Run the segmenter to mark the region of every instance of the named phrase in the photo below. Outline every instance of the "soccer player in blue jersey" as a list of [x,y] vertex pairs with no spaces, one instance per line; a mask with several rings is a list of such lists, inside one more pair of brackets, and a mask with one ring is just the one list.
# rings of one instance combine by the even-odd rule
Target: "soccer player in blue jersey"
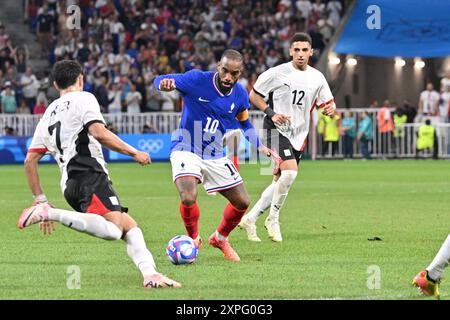
[[188,234],[201,247],[202,241],[198,231],[198,223],[200,212],[197,202],[197,184],[201,182],[208,193],[218,192],[228,199],[229,203],[225,208],[222,220],[216,231],[209,238],[210,245],[220,249],[227,260],[236,261],[241,260],[228,241],[229,234],[237,225],[248,208],[250,201],[241,177],[230,159],[225,156],[223,150],[223,137],[231,130],[235,130],[237,120],[248,140],[255,144],[260,152],[264,153],[277,163],[281,160],[278,155],[262,145],[252,125],[249,120],[248,109],[250,105],[248,93],[237,81],[242,73],[243,65],[243,56],[235,50],[226,50],[223,54],[217,68],[217,72],[205,72],[197,70],[192,70],[182,74],[171,74],[159,76],[154,80],[155,87],[161,91],[167,91],[178,90],[182,95],[184,103],[179,129],[172,136],[171,160],[173,178],[181,198],[180,211]]

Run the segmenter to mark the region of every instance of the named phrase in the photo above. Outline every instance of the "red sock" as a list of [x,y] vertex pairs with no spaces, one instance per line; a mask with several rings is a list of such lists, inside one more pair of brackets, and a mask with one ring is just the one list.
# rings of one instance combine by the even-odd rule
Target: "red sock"
[[239,172],[240,167],[239,162],[239,156],[235,155],[233,156],[233,160],[232,160],[234,165]]
[[190,206],[187,206],[182,203],[180,205],[180,212],[186,229],[189,237],[193,239],[195,239],[198,235],[198,222],[200,214],[200,211],[197,202]]
[[225,237],[228,237],[229,233],[238,225],[242,217],[245,213],[247,209],[238,209],[234,207],[230,202],[225,208],[223,218],[217,230],[219,234]]

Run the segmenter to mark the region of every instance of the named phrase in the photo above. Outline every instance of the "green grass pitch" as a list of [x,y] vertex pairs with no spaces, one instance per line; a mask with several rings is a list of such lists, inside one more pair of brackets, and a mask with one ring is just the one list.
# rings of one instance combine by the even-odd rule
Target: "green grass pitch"
[[[169,239],[178,234],[184,234],[184,227],[178,210],[179,198],[171,179],[171,169],[169,163],[156,163],[143,168],[134,163],[109,165],[112,180],[121,200],[142,228],[148,245],[153,254],[159,270],[184,284],[182,289],[144,290],[141,275],[129,259],[123,241],[109,242],[79,233],[59,225],[52,236],[40,235],[37,225],[21,231],[16,226],[19,213],[32,201],[21,166],[0,166],[1,247],[0,272],[1,276],[0,299],[287,299],[424,299],[410,283],[414,275],[428,265],[450,231],[450,173],[448,161],[303,161],[297,178],[281,214],[281,226],[284,239],[283,243],[274,243],[269,240],[263,226],[264,218],[258,220],[258,233],[263,241],[259,243],[249,243],[243,230],[235,229],[229,238],[242,260],[239,264],[225,261],[219,250],[206,245],[193,265],[173,266],[165,255],[165,247]],[[219,224],[226,201],[222,196],[207,196],[200,185],[198,202],[201,210],[200,233],[205,241]],[[59,172],[56,165],[42,165],[40,169],[43,186],[51,202],[58,207],[69,209],[59,189]],[[241,171],[253,204],[270,180],[271,176],[259,175],[259,165],[243,165]],[[68,266],[79,266],[81,273],[81,289],[67,289],[72,275]],[[442,299],[450,298],[450,282],[444,279],[441,289]],[[383,241],[367,241],[374,237],[380,237]],[[378,267],[380,273],[372,273]]]

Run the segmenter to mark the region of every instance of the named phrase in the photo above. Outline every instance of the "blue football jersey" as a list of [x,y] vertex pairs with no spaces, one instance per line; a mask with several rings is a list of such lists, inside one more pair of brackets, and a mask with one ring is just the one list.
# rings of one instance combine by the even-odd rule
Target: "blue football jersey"
[[159,76],[154,80],[155,87],[159,89],[159,84],[162,79],[168,78],[175,79],[175,84],[176,88],[182,95],[184,103],[179,128],[172,135],[172,144],[171,151],[187,151],[192,152],[204,159],[210,159],[219,158],[224,156],[223,145],[223,138],[227,132],[240,127],[236,116],[240,113],[248,109],[250,105],[248,93],[244,87],[237,82],[227,96],[222,94],[217,87],[214,79],[219,75],[214,72],[205,72],[198,70],[192,70],[182,74],[171,74]]

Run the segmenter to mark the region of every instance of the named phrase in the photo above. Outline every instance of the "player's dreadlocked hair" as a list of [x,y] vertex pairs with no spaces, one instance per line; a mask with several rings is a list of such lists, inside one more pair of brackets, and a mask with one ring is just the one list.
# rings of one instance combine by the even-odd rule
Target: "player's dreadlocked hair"
[[61,90],[65,89],[69,87],[75,83],[80,74],[82,74],[82,68],[78,61],[74,60],[63,60],[56,63],[53,68],[52,75],[53,79]]
[[312,47],[312,40],[309,34],[305,33],[297,33],[293,35],[290,41],[290,45],[291,45],[295,42],[308,42]]
[[225,50],[221,57],[221,60],[226,57],[227,59],[232,60],[239,61],[243,62],[243,57],[241,53],[235,50],[231,49],[226,49],[228,50]]

